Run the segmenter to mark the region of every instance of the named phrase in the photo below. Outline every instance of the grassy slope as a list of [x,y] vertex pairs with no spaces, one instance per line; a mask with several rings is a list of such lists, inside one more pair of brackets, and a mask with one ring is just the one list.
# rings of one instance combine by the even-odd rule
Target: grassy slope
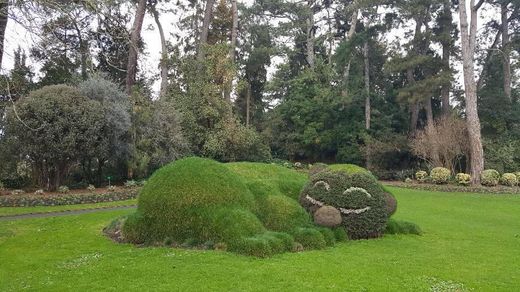
[[387,236],[378,240],[347,242],[325,250],[282,254],[264,260],[215,251],[194,251],[164,248],[142,248],[114,243],[102,236],[101,229],[116,216],[126,214],[131,211],[117,211],[55,218],[31,219],[0,223],[0,291],[20,290],[26,288],[33,290],[172,290],[209,291],[281,290],[286,291],[325,290],[414,291],[443,286],[459,287],[461,283],[467,288],[486,291],[495,290],[511,291],[520,286],[518,267],[520,260],[520,196],[456,194],[427,192],[393,188],[399,203],[397,218],[418,223],[425,232],[423,236]]
[[132,199],[130,200],[117,201],[111,202],[107,202],[88,204],[63,205],[57,206],[47,206],[25,207],[0,207],[0,216],[13,215],[35,213],[42,213],[58,211],[70,210],[87,209],[107,207],[133,205],[137,204],[137,199]]

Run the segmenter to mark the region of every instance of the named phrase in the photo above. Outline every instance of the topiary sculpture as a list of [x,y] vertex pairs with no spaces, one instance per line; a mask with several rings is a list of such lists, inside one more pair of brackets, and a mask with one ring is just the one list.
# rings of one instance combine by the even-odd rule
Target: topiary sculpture
[[486,169],[488,170],[484,170],[481,174],[481,184],[485,186],[497,186],[499,182],[500,178],[500,176],[499,172],[493,169]]
[[446,184],[449,180],[451,175],[451,171],[449,169],[442,167],[436,167],[431,170],[430,175],[432,181],[436,184]]
[[510,186],[514,186],[518,185],[518,180],[515,174],[513,173],[504,173],[501,178],[499,182],[503,185]]
[[[315,219],[327,210],[331,217],[335,217],[339,211],[341,218],[341,224],[345,229],[350,239],[364,239],[382,236],[389,216],[389,212],[392,208],[387,208],[387,196],[383,188],[372,175],[362,172],[353,173],[337,172],[321,172],[311,178],[310,182],[306,185],[300,195],[300,204],[314,216],[316,223],[320,224],[321,222]],[[330,220],[325,226],[331,225],[338,222]],[[329,211],[331,207],[336,208],[336,212]]]
[[[192,157],[176,161],[156,171],[143,188],[139,196],[137,212],[129,216],[122,225],[123,241],[148,244],[165,243],[190,247],[197,246],[214,247],[248,255],[263,256],[300,249],[294,247],[311,248],[321,248],[331,244],[330,235],[334,236],[331,230],[325,231],[313,224],[310,215],[290,195],[293,184],[297,184],[300,178],[300,174],[278,166],[239,163],[227,165],[212,160]],[[284,173],[279,170],[290,173],[294,178],[272,177],[274,173]],[[263,176],[270,177],[269,183],[263,183]],[[301,189],[303,182],[295,189]]]

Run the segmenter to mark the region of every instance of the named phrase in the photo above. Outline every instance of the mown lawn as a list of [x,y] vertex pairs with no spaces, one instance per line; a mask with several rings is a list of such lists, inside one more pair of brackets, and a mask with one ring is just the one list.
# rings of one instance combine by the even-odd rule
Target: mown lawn
[[308,291],[312,290],[353,291],[461,291],[465,290],[488,291],[516,291],[520,285],[520,196],[430,192],[392,188],[399,202],[396,218],[420,224],[425,234],[421,236],[405,235],[387,236],[378,240],[346,242],[325,250],[282,254],[264,260],[223,252],[186,250],[166,248],[142,248],[114,243],[102,235],[101,229],[114,218],[133,211],[127,210],[40,219],[28,219],[0,222],[0,291],[36,290],[59,291],[67,290],[188,291],[249,291]]

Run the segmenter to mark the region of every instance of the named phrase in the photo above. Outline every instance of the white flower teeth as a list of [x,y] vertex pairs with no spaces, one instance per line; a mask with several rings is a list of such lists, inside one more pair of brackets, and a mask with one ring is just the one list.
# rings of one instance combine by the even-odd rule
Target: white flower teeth
[[342,193],[345,195],[349,194],[355,191],[359,191],[365,193],[365,194],[368,198],[372,198],[371,194],[369,192],[362,188],[356,187],[351,187],[349,188]]
[[346,215],[354,213],[355,214],[360,214],[367,211],[371,209],[370,207],[364,207],[366,208],[358,209],[349,209],[339,208],[341,213],[346,214]]
[[328,191],[330,190],[330,186],[327,182],[323,181],[319,181],[315,183],[314,186],[315,187],[320,186],[324,186],[327,192]]

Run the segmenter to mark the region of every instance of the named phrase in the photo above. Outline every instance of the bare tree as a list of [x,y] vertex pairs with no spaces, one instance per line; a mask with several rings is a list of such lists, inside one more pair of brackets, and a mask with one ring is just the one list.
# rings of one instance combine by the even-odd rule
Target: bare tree
[[464,120],[452,117],[443,117],[432,124],[427,125],[425,129],[416,132],[413,138],[411,138],[410,145],[412,152],[417,156],[424,160],[433,167],[441,166],[449,168],[453,173],[457,164],[463,157],[468,155],[469,151],[467,143],[467,132]]
[[477,107],[477,85],[474,76],[474,63],[475,47],[477,28],[478,10],[485,0],[480,0],[475,5],[475,0],[469,0],[471,22],[468,25],[468,15],[466,5],[466,0],[459,1],[461,41],[465,93],[466,113],[466,120],[468,132],[470,151],[470,163],[472,179],[472,184],[476,185],[480,184],[480,175],[484,166],[484,158],[481,137],[481,130]]
[[147,1],[145,0],[139,0],[137,8],[135,13],[135,17],[130,36],[130,46],[129,50],[127,67],[126,86],[126,90],[127,94],[131,94],[132,88],[134,86],[136,79],[137,69],[138,53],[139,49],[138,47],[141,36],[141,32],[145,14]]

